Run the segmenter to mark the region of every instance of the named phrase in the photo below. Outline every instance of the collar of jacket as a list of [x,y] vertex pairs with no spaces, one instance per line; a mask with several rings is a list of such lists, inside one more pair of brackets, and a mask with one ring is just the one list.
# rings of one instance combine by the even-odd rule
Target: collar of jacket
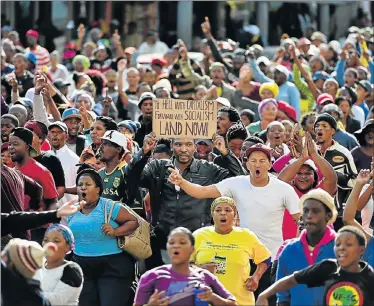
[[[194,158],[193,157],[191,163],[188,168],[189,168],[190,172],[193,173],[197,173],[198,171],[198,160]],[[172,157],[165,165],[165,167],[170,167],[174,168],[175,166],[175,157]]]

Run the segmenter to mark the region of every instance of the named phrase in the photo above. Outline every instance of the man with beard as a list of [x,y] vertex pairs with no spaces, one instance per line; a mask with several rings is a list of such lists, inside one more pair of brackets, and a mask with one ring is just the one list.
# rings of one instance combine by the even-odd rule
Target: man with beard
[[9,140],[9,136],[14,129],[19,126],[19,122],[16,116],[15,116],[11,114],[5,114],[1,116],[1,137],[2,143],[8,142]]
[[79,162],[79,157],[72,151],[68,147],[66,143],[68,136],[68,129],[65,123],[57,121],[50,124],[48,128],[49,133],[48,136],[50,144],[52,149],[48,152],[57,157],[58,157],[61,163],[64,170],[65,184],[65,194],[59,201],[59,205],[61,205],[72,200],[77,199],[76,192],[76,179],[78,167],[76,166]]
[[85,137],[79,134],[81,126],[82,117],[78,109],[74,108],[69,108],[64,111],[62,115],[62,120],[66,125],[68,129],[68,138],[66,144],[68,148],[79,156],[80,156],[83,150],[88,147],[88,143]]
[[152,122],[153,104],[153,100],[157,98],[156,97],[153,93],[149,92],[145,92],[139,97],[138,108],[141,110],[142,114],[139,118],[138,120],[141,124],[141,126],[138,130],[135,136],[135,141],[141,146],[146,135],[151,133],[152,131]]
[[217,121],[217,134],[221,136],[226,137],[226,134],[230,127],[232,126],[239,121],[241,121],[239,112],[234,108],[232,107],[223,107],[218,110]]
[[[249,176],[242,175],[225,179],[218,183],[210,184],[203,181],[191,180],[184,176],[182,177],[177,170],[171,169],[171,173],[169,177],[169,181],[181,189],[190,196],[197,199],[208,199],[226,196],[233,198],[237,204],[238,212],[240,219],[240,226],[251,230],[272,253],[272,258],[274,258],[283,241],[281,233],[283,215],[286,208],[289,210],[295,222],[299,220],[300,215],[299,200],[295,192],[292,187],[268,173],[272,166],[271,159],[271,149],[263,144],[258,144],[251,147],[246,151],[247,163],[247,169],[249,169]],[[271,268],[269,267],[262,277],[259,284],[258,291],[261,292],[270,285],[270,274]]]
[[[15,164],[15,168],[27,176],[33,179],[43,187],[43,199],[38,206],[29,205],[33,203],[28,196],[25,196],[24,203],[24,211],[33,210],[52,210],[57,203],[58,194],[56,190],[54,181],[50,171],[39,163],[35,161],[32,157],[37,155],[36,150],[32,147],[33,135],[31,131],[25,128],[15,128],[11,134],[9,140],[9,150],[12,160]],[[32,230],[32,240],[41,242],[44,236],[45,228]]]
[[[200,200],[195,197],[190,196],[168,181],[172,168],[177,169],[185,179],[201,185],[207,185],[217,183],[228,177],[244,174],[244,170],[235,156],[226,148],[224,137],[216,135],[213,140],[213,145],[217,148],[227,161],[227,168],[225,169],[204,160],[198,160],[193,157],[196,148],[194,140],[190,138],[180,138],[173,139],[173,157],[169,160],[153,160],[147,165],[145,165],[149,156],[146,152],[156,145],[156,139],[154,134],[145,136],[143,148],[133,159],[129,164],[129,175],[134,182],[133,183],[149,190],[150,194],[151,206],[152,224],[155,228],[155,236],[151,241],[153,253],[152,257],[146,261],[147,270],[168,261],[166,250],[166,239],[170,231],[177,226],[183,226],[193,231],[211,223],[210,206],[212,199],[208,199]],[[140,176],[134,176],[139,168],[143,169]]]
[[318,116],[315,122],[314,127],[316,135],[316,140],[319,147],[318,152],[325,160],[329,162],[335,171],[338,179],[337,184],[337,193],[335,199],[335,201],[339,215],[334,225],[336,229],[342,228],[343,224],[342,219],[343,205],[346,201],[354,185],[357,174],[357,170],[352,155],[349,150],[342,146],[336,141],[332,139],[337,130],[337,121],[330,115],[325,113]]
[[50,63],[50,56],[48,50],[44,48],[37,43],[38,37],[39,39],[39,34],[37,31],[29,29],[26,33],[27,44],[30,47],[25,50],[26,54],[27,53],[29,52],[35,55],[37,61],[36,62],[36,70],[41,70],[44,66],[48,66]]
[[[337,176],[331,165],[323,158],[318,154],[316,145],[312,139],[310,134],[306,134],[306,136],[303,151],[299,158],[292,160],[290,154],[287,154],[288,158],[283,158],[282,163],[292,162],[279,173],[278,179],[290,184],[292,186],[299,197],[314,189],[322,189],[329,193],[332,197],[336,194],[337,186]],[[292,222],[292,218],[287,210],[283,220],[283,240],[294,238],[296,237],[297,225]],[[281,165],[275,166],[273,167],[275,168]]]

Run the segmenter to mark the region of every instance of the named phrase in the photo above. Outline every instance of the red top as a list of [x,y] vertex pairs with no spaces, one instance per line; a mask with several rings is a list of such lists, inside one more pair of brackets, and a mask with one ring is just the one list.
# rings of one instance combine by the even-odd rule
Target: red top
[[51,150],[51,147],[47,139],[46,138],[41,147],[41,151],[46,151],[44,152]]
[[[58,198],[58,195],[53,177],[49,170],[39,163],[34,160],[35,159],[30,158],[30,160],[24,165],[17,169],[25,175],[33,179],[41,185],[43,189],[43,199],[49,199]],[[29,197],[25,194],[24,210],[29,210]]]

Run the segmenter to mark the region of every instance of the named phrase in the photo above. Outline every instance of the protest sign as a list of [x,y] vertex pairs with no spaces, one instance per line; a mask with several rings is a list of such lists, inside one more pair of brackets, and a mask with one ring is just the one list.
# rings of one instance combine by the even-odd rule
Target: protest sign
[[215,101],[201,100],[188,100],[166,99],[156,99],[153,103],[153,131],[158,137],[173,138],[189,137],[203,139],[211,139],[216,132],[217,128],[217,104]]

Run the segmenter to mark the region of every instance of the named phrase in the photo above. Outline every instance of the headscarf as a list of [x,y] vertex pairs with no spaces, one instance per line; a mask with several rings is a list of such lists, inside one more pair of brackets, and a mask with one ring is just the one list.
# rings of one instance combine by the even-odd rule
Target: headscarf
[[273,93],[274,97],[275,98],[276,98],[279,92],[279,88],[277,84],[274,82],[265,82],[260,86],[259,93],[262,94],[263,90],[268,89],[266,90],[270,90]]
[[270,98],[268,99],[262,100],[259,105],[258,107],[258,111],[260,118],[262,118],[262,114],[261,116],[263,109],[267,106],[265,105],[271,104],[275,105],[275,106],[278,110],[278,104],[276,100],[272,98]]
[[50,231],[55,230],[61,233],[64,238],[66,242],[70,247],[70,251],[73,251],[75,242],[74,236],[71,230],[71,229],[64,225],[60,224],[53,224],[47,228],[46,233],[47,233]]
[[214,211],[218,204],[224,203],[228,205],[234,210],[236,216],[238,214],[237,207],[235,202],[232,198],[224,196],[222,196],[217,198],[216,198],[211,205],[211,215],[213,215]]

